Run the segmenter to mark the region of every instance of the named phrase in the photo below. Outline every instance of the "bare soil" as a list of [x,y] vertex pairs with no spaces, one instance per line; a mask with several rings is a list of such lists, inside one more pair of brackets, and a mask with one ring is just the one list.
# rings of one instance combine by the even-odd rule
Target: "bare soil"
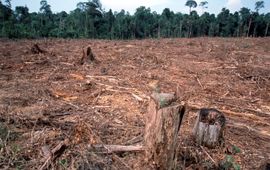
[[[172,39],[123,41],[50,39],[40,40],[0,40],[0,169],[37,169],[45,165],[49,168],[62,169],[146,169],[152,166],[144,163],[144,152],[106,154],[91,150],[91,146],[96,144],[143,145],[144,123],[144,116],[146,112],[151,92],[157,88],[164,92],[178,92],[181,100],[185,102],[188,108],[179,135],[180,144],[179,149],[179,169],[216,169],[226,162],[245,169],[257,169],[270,158],[270,38],[247,39],[243,38],[236,39],[226,38],[198,38],[194,39]],[[227,121],[224,146],[214,149],[197,146],[193,141],[191,133],[196,116],[196,109],[204,107],[215,108],[225,113]],[[65,140],[64,150],[46,164],[46,147],[49,151]],[[97,61],[81,65],[80,61],[83,55],[83,48],[90,46]],[[36,43],[43,52],[34,53],[31,49]]]

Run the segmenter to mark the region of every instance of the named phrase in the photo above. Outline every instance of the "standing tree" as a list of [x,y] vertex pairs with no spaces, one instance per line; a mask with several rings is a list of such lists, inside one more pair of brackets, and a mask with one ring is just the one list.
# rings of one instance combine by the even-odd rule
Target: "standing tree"
[[5,0],[6,6],[6,8],[7,6],[10,10],[12,6],[11,5],[11,0]]
[[217,18],[219,26],[219,36],[226,37],[231,36],[230,29],[230,27],[232,23],[230,15],[230,13],[229,9],[223,8],[221,12],[218,14]]
[[40,2],[41,8],[40,6],[41,22],[41,27],[40,29],[41,35],[46,37],[49,36],[49,32],[51,31],[52,27],[52,19],[53,15],[51,10],[51,6],[47,3],[47,0],[41,0]]
[[262,8],[264,8],[264,1],[257,1],[255,4],[255,8],[256,12],[260,12],[258,11]]
[[15,21],[14,19],[13,10],[11,8],[11,1],[9,0],[5,0],[6,5],[2,5],[2,3],[0,3],[0,27],[1,25],[0,30],[1,28],[0,33],[5,37],[14,38],[15,36],[14,32],[15,33],[14,25]]
[[265,38],[268,34],[268,33],[270,22],[270,13],[267,13],[265,16],[265,20],[267,24],[265,30]]
[[240,31],[239,31],[242,36],[248,36],[248,34],[249,22],[251,17],[251,13],[250,9],[244,7],[240,9],[239,14],[240,12],[241,27]]
[[174,13],[172,11],[171,12],[169,8],[165,8],[162,13],[161,16],[160,21],[161,33],[162,37],[166,37],[167,38],[171,37],[172,33],[172,22]]
[[190,12],[189,10],[190,14],[190,18],[188,23],[189,25],[188,37],[192,36],[191,35],[192,29],[192,21],[191,16],[192,12],[191,14],[191,8],[196,8],[197,6],[197,2],[194,0],[187,0],[186,4],[184,4],[190,8]]
[[84,21],[84,36],[90,38],[96,38],[97,36],[97,31],[99,24],[100,19],[102,18],[103,14],[101,10],[101,4],[99,0],[90,0],[92,1],[85,2],[81,2],[76,6],[81,9],[85,16]]
[[260,20],[259,11],[261,8],[264,8],[264,1],[258,1],[255,3],[255,7],[256,13],[253,14],[255,19],[254,18],[255,24],[254,30],[253,33],[254,38],[256,35],[258,24],[258,22],[262,21]]
[[41,0],[40,3],[41,7],[40,8],[40,12],[46,14],[52,13],[51,8],[51,7],[47,2],[47,0]]
[[190,8],[190,11],[189,11],[191,15],[191,8],[196,8],[197,6],[197,2],[194,0],[187,0],[186,4],[184,5],[187,6]]
[[18,38],[25,37],[31,37],[31,20],[29,12],[29,9],[26,7],[20,6],[16,6],[14,13],[16,30],[20,30],[21,31],[17,31],[17,34]]
[[199,6],[201,6],[203,14],[204,12],[204,10],[209,7],[205,5],[208,5],[208,1],[203,1],[201,2],[200,2]]
[[106,13],[104,14],[106,15],[104,15],[107,26],[107,29],[108,33],[107,38],[112,39],[113,39],[114,36],[113,35],[114,31],[113,28],[115,20],[115,15],[114,17],[113,13],[111,9]]

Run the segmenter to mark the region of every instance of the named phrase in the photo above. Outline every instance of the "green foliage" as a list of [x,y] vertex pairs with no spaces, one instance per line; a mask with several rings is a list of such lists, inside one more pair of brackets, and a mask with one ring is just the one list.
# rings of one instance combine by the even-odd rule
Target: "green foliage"
[[257,12],[262,8],[264,8],[264,1],[257,1],[255,4],[255,9]]
[[11,0],[5,0],[6,5],[10,10],[11,8]]
[[199,6],[202,6],[204,8],[209,8],[205,6],[209,3],[207,1],[203,1],[201,2],[200,2]]
[[238,154],[236,153],[241,153],[241,149],[238,147],[234,145],[233,146],[233,153]]
[[0,143],[1,141],[3,145],[3,142],[7,142],[16,140],[17,136],[18,138],[18,133],[15,132],[10,130],[4,125],[3,126],[0,122]]
[[20,146],[18,145],[13,145],[11,148],[14,155],[17,155],[21,150]]
[[196,8],[197,6],[197,2],[194,0],[187,0],[186,4],[184,4],[190,8],[190,12],[191,12],[191,8]]
[[7,138],[9,133],[8,130],[4,125],[0,124],[0,139],[1,141],[5,141]]
[[[99,0],[90,0],[78,3],[76,9],[68,13],[64,12],[54,13],[51,11],[51,7],[46,0],[41,0],[39,12],[30,13],[28,7],[17,6],[14,11],[11,9],[10,0],[6,0],[4,4],[0,0],[0,37],[15,38],[39,38],[46,37],[69,38],[85,38],[108,39],[132,39],[155,38],[193,37],[206,36],[238,37],[243,36],[269,36],[270,14],[258,14],[259,10],[264,7],[264,1],[257,1],[255,5],[256,13],[247,8],[243,8],[238,12],[232,13],[227,9],[223,8],[221,12],[216,16],[206,12],[200,16],[194,11],[190,10],[198,6],[196,0],[187,0],[185,5],[189,7],[190,11],[189,15],[181,13],[175,13],[166,7],[161,14],[154,12],[149,8],[141,7],[137,8],[136,12],[132,15],[125,11],[115,12],[111,10],[107,12],[102,9],[102,5]],[[207,8],[208,1],[203,1],[199,4],[203,9]]]
[[234,158],[230,155],[226,155],[226,156],[222,162],[220,166],[220,169],[224,170],[228,170],[232,169],[237,170],[241,170],[240,165],[235,162]]
[[166,106],[167,104],[165,99],[161,98],[159,102],[160,109],[161,108],[162,108]]
[[63,160],[59,160],[59,163],[62,168],[67,169],[68,163],[69,162],[65,159],[61,159]]

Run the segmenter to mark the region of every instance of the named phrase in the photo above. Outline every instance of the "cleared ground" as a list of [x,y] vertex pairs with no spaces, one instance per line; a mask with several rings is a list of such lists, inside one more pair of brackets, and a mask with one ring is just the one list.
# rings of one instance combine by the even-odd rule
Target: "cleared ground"
[[[16,41],[4,40],[0,41],[0,158],[0,168],[9,168],[36,169],[46,164],[46,150],[51,150],[62,141],[66,141],[66,147],[59,157],[50,160],[52,167],[64,168],[93,169],[141,169],[150,165],[143,165],[143,153],[103,154],[88,149],[91,144],[143,144],[142,138],[144,131],[144,115],[147,111],[149,97],[155,85],[159,84],[161,91],[168,92],[180,91],[181,100],[186,102],[190,110],[186,113],[179,137],[181,144],[179,148],[179,167],[191,169],[198,167],[213,168],[214,164],[201,148],[195,145],[191,137],[191,132],[196,114],[196,108],[205,107],[217,108],[225,113],[227,120],[225,147],[214,149],[205,149],[217,164],[227,161],[244,169],[258,169],[260,165],[270,158],[270,38],[248,39],[196,38],[198,39],[171,39],[122,41],[45,39],[47,40],[20,40]],[[91,64],[79,65],[82,54],[82,48],[90,45],[98,61]],[[35,42],[46,52],[41,54],[32,54],[31,48]]]

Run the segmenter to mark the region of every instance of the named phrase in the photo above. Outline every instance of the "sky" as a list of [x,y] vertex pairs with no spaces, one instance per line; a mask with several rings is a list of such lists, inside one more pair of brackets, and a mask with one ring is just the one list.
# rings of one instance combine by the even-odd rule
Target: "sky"
[[[102,8],[108,11],[110,8],[114,11],[121,11],[121,9],[128,11],[132,14],[137,10],[135,9],[141,6],[150,7],[151,11],[155,11],[161,14],[164,8],[169,8],[175,12],[188,13],[189,8],[184,5],[187,0],[100,0],[102,4]],[[254,5],[257,0],[208,0],[208,9],[205,9],[205,11],[216,14],[218,14],[221,10],[224,7],[228,8],[231,12],[238,11],[242,7],[247,7],[250,9],[254,10]],[[52,12],[59,12],[64,11],[69,12],[75,9],[78,2],[83,2],[88,0],[47,0],[48,4],[51,5]],[[31,12],[38,12],[40,7],[39,0],[12,0],[12,7],[15,8],[15,6],[27,6]],[[262,13],[266,13],[270,12],[270,0],[265,0],[265,8],[260,11]],[[204,11],[198,6],[196,9],[200,15]],[[197,0],[198,4],[203,0]]]

